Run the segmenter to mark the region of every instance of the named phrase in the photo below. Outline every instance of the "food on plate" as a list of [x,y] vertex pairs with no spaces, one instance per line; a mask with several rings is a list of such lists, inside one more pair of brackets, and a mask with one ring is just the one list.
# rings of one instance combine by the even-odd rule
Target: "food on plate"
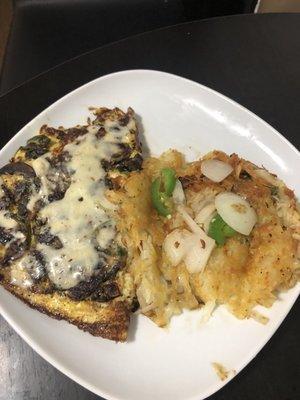
[[299,278],[300,260],[300,216],[294,193],[276,176],[235,154],[228,155],[220,151],[213,151],[194,163],[186,163],[183,154],[171,149],[158,158],[145,158],[142,170],[130,174],[119,191],[113,193],[120,207],[121,220],[117,224],[125,239],[131,274],[133,278],[140,311],[160,326],[165,326],[173,315],[180,314],[183,309],[195,309],[206,305],[203,309],[209,316],[217,304],[224,304],[238,318],[253,318],[263,323],[268,320],[254,309],[258,304],[269,308],[276,298],[278,291],[290,289]]
[[142,161],[134,113],[131,108],[125,113],[119,109],[93,108],[95,118],[84,125],[67,129],[42,126],[38,135],[30,139],[16,153],[10,163],[0,169],[0,233],[1,283],[7,289],[32,307],[58,319],[65,319],[94,335],[116,340],[126,340],[130,311],[136,306],[132,282],[126,268],[126,250],[116,228],[116,207],[106,198],[106,191],[116,189],[124,174],[141,168]]
[[219,379],[222,381],[226,380],[229,376],[230,374],[235,375],[236,373],[236,371],[234,370],[229,371],[221,364],[213,361],[212,366],[216,373]]
[[254,318],[266,324],[267,320],[254,309],[258,305],[270,307],[275,300],[277,291],[290,289],[298,281],[300,262],[300,216],[294,193],[276,176],[235,154],[228,155],[220,151],[213,151],[194,163],[186,163],[183,154],[171,149],[158,158],[150,157],[143,160],[134,113],[130,107],[126,113],[118,109],[94,108],[94,118],[85,125],[67,129],[42,126],[38,135],[30,139],[16,153],[10,163],[0,169],[0,284],[32,307],[59,319],[64,319],[95,335],[119,341],[126,340],[131,313],[137,309],[160,326],[166,326],[173,315],[179,314],[185,309],[203,308],[206,321],[217,305],[223,304],[238,318]]

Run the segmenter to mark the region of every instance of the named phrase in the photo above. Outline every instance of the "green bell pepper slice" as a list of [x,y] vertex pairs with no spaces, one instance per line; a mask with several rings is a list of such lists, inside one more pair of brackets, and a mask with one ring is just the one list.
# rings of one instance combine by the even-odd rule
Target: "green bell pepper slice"
[[162,185],[164,190],[163,191],[166,195],[170,197],[172,194],[174,190],[176,183],[176,175],[174,170],[170,168],[165,168],[161,170],[161,177]]
[[163,168],[161,172],[160,176],[153,181],[151,187],[151,197],[153,206],[157,210],[160,215],[167,217],[172,214],[172,210],[173,204],[171,198],[173,192],[176,184],[176,175],[174,170],[170,168]]
[[209,236],[214,239],[219,246],[224,245],[225,242],[227,238],[233,237],[237,232],[232,228],[223,220],[219,214],[216,214],[212,219],[209,225],[208,233],[208,237]]

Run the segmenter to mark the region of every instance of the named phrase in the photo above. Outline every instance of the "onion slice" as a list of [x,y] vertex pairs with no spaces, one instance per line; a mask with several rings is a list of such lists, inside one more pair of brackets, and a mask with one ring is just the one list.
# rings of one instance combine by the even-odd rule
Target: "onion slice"
[[202,234],[206,236],[206,235],[204,232],[193,219],[187,212],[184,207],[180,205],[177,209],[179,213],[192,232]]
[[206,266],[213,250],[215,246],[215,241],[211,238],[206,235],[205,241],[202,235],[198,234],[193,234],[190,240],[190,246],[188,246],[188,250],[184,259],[185,264],[187,269],[190,273],[197,273],[202,271]]
[[168,257],[169,261],[173,266],[177,266],[184,258],[188,250],[188,246],[187,245],[190,239],[194,235],[186,229],[179,230],[181,229],[176,229],[167,235],[163,244],[163,248]]
[[185,229],[176,229],[167,236],[163,244],[163,248],[172,266],[177,266],[180,262],[184,261],[187,269],[190,273],[196,273],[202,271],[205,267],[211,254],[211,253],[215,246],[215,241],[203,233],[192,233]]
[[246,200],[237,194],[230,192],[222,192],[215,197],[215,203],[217,211],[223,220],[232,228],[238,232],[245,235],[249,235],[257,221],[257,215],[255,211]]
[[197,224],[186,211],[183,206],[179,205],[178,207],[178,211],[192,232],[191,232],[186,229],[177,229],[170,233],[165,239],[163,246],[163,248],[169,260],[174,267],[182,261],[185,263],[187,270],[191,273],[196,273],[201,271],[204,269],[215,246],[215,241],[206,235],[206,234]]
[[209,226],[211,220],[215,214],[216,207],[214,202],[210,202],[212,203],[209,203],[199,211],[195,218],[196,223],[202,226],[203,226],[204,231],[207,233]]
[[174,190],[172,195],[174,203],[177,204],[184,204],[185,202],[186,201],[184,191],[181,183],[177,178]]
[[232,166],[227,163],[224,162],[216,159],[211,159],[207,160],[204,160],[201,165],[201,170],[202,174],[214,182],[220,182],[226,178],[227,176],[231,174],[233,170]]

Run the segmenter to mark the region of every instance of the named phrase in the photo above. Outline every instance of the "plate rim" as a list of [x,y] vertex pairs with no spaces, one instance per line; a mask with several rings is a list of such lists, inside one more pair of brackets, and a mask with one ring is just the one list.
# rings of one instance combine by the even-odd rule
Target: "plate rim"
[[[128,70],[123,70],[100,76],[80,86],[61,97],[39,113],[20,129],[5,145],[0,151],[0,155],[20,136],[31,126],[36,119],[41,118],[54,108],[80,90],[85,89],[99,81],[113,78],[115,76],[137,74],[154,74],[163,75],[172,79],[184,81],[188,84],[200,88],[204,91],[211,93],[246,113],[264,125],[294,153],[300,159],[300,153],[296,147],[284,136],[267,122],[256,114],[239,103],[214,89],[190,79],[174,74],[162,71],[149,69],[132,69]],[[33,340],[31,339],[29,334],[25,333],[21,327],[13,319],[8,312],[4,311],[0,302],[0,313],[9,324],[28,345],[55,368],[80,385],[92,392],[109,400],[121,400],[124,398],[112,394],[98,388],[94,385],[88,382],[70,369],[64,366]],[[243,359],[236,368],[236,374],[223,381],[219,380],[217,384],[213,384],[199,395],[187,397],[183,400],[203,400],[217,392],[228,383],[232,381],[256,356],[269,341],[276,332],[291,310],[297,299],[300,293],[300,287],[298,282],[295,287],[295,292],[294,297],[290,301],[290,305],[282,317],[278,320],[273,329],[265,338],[265,340],[257,347],[255,351]],[[6,290],[2,287],[1,290]]]

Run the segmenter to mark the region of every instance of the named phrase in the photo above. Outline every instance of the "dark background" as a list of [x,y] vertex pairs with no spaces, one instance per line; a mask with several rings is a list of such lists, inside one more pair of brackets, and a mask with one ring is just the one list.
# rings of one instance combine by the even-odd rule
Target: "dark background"
[[[256,113],[276,128],[300,149],[299,126],[300,122],[299,97],[300,44],[299,37],[300,15],[284,15],[236,16],[207,20],[149,33],[99,49],[73,60],[30,81],[0,98],[0,142],[2,146],[26,123],[47,106],[69,91],[94,78],[115,71],[134,68],[156,69],[174,73],[189,78],[213,88],[227,95]],[[295,400],[300,398],[299,382],[299,300],[275,335],[255,359],[237,377],[218,393],[212,396],[210,400]],[[1,318],[0,333],[0,396],[0,400],[73,399],[96,399],[97,397],[71,381],[43,360],[25,344],[11,328]]]
[[71,58],[95,48],[132,35],[170,25],[194,20],[225,15],[252,12],[257,0],[14,0],[13,16],[0,79],[0,94],[4,93],[28,79]]

